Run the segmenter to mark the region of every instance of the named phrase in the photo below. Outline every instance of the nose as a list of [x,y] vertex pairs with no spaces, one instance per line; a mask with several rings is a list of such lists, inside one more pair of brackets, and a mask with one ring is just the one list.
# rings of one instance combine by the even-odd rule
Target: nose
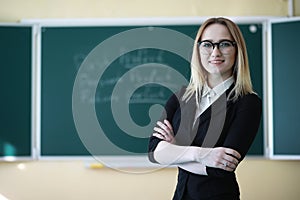
[[220,50],[218,45],[215,45],[212,50],[212,51],[211,55],[214,56],[220,56],[222,54]]

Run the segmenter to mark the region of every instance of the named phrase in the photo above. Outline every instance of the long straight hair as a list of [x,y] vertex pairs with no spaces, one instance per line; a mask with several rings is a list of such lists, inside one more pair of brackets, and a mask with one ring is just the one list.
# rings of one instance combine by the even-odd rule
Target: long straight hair
[[199,105],[199,100],[201,96],[203,87],[206,81],[206,73],[202,65],[199,54],[198,41],[200,41],[204,31],[209,25],[214,24],[219,24],[223,25],[227,28],[233,39],[236,43],[237,55],[236,53],[235,64],[233,70],[234,85],[233,89],[229,93],[228,99],[237,100],[239,97],[249,93],[254,93],[251,82],[247,51],[245,41],[243,36],[239,28],[235,23],[228,19],[221,17],[216,18],[210,18],[203,23],[200,27],[194,42],[193,51],[191,61],[191,74],[190,81],[184,94],[182,98],[183,101],[187,101],[195,94],[197,105]]

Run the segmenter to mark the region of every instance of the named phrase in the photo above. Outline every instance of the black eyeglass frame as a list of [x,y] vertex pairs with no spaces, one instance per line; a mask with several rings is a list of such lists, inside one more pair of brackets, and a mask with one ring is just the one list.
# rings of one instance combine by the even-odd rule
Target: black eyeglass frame
[[227,42],[232,43],[230,44],[234,47],[236,46],[236,42],[235,41],[227,40],[222,40],[218,42],[216,42],[214,43],[208,40],[204,40],[202,41],[198,41],[197,43],[199,48],[201,44],[201,43],[206,42],[210,42],[208,43],[212,44],[212,48],[213,46],[212,50],[216,49],[215,48],[216,45],[219,50],[221,49],[219,48],[221,43],[223,42]]

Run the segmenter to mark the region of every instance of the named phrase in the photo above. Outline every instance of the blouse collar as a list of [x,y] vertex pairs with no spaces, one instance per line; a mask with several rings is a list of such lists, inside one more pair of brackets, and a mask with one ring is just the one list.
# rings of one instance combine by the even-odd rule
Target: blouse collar
[[207,84],[206,82],[203,88],[202,98],[203,97],[204,97],[208,95],[213,96],[217,95],[218,96],[222,95],[234,82],[233,76],[230,77],[224,81],[213,88],[210,88]]

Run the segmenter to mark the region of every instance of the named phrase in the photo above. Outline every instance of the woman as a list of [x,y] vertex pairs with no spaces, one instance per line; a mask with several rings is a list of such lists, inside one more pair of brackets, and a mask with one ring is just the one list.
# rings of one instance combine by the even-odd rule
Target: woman
[[175,165],[179,167],[178,180],[176,189],[173,199],[178,200],[206,199],[213,200],[234,200],[239,199],[239,188],[234,171],[245,156],[251,145],[256,135],[260,122],[262,109],[261,100],[253,91],[250,76],[246,46],[242,35],[237,25],[228,19],[224,18],[210,18],[201,25],[195,40],[191,64],[191,76],[189,85],[181,89],[178,93],[171,96],[165,106],[165,111],[161,119],[157,123],[149,142],[149,160],[166,165]]

